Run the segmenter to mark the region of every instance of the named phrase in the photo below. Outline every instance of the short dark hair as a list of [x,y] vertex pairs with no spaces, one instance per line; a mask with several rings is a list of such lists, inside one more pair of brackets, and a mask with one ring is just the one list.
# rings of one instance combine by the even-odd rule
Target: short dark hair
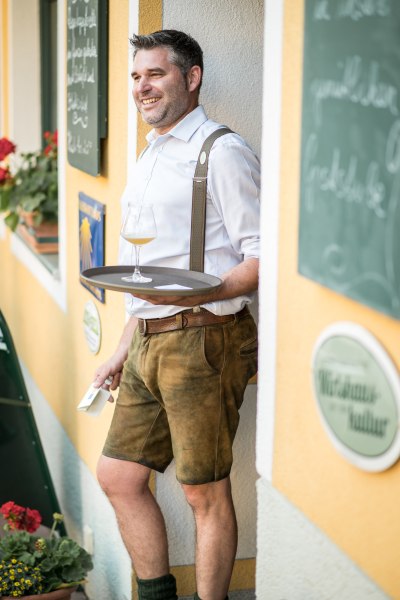
[[134,35],[130,38],[130,42],[134,49],[134,57],[139,50],[148,50],[160,47],[164,47],[170,50],[170,54],[171,62],[177,66],[185,78],[192,66],[199,66],[203,74],[203,52],[198,42],[189,35],[181,31],[164,29],[145,35]]

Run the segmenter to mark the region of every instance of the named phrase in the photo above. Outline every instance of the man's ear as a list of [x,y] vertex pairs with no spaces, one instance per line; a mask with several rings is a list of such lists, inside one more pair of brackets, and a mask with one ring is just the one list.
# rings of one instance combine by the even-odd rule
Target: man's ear
[[187,75],[187,80],[188,90],[191,92],[195,91],[200,85],[201,81],[202,73],[201,67],[196,65],[192,67],[191,68]]

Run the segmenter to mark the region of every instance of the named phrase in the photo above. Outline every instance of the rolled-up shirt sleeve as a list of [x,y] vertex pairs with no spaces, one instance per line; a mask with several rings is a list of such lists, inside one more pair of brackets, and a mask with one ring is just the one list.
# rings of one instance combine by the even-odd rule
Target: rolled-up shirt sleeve
[[259,258],[260,248],[259,218],[260,204],[260,164],[256,155],[242,139],[235,135],[229,135],[219,139],[214,145],[210,155],[208,179],[208,188],[211,199],[225,226],[231,244],[235,251],[245,259],[250,258]]

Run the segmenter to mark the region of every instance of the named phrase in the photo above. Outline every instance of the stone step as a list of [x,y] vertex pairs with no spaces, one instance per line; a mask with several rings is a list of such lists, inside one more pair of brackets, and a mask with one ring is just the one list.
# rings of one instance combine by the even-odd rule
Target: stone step
[[[254,590],[242,590],[230,592],[229,596],[229,600],[255,600],[256,596]],[[71,600],[89,600],[84,593],[77,592],[72,595]],[[180,600],[193,600],[193,596],[180,597]],[[101,598],[97,599],[89,599],[92,600],[119,600],[117,599],[110,599]]]

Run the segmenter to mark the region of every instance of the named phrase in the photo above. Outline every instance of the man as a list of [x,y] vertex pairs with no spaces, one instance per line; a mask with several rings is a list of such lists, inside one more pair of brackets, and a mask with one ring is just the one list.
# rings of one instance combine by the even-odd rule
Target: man
[[[222,278],[222,287],[210,293],[190,296],[127,295],[127,308],[130,316],[115,354],[96,371],[96,385],[105,385],[106,377],[112,377],[111,390],[120,389],[112,423],[98,468],[98,480],[115,508],[122,537],[131,556],[138,580],[139,599],[177,599],[175,578],[169,573],[168,546],[163,516],[148,486],[151,469],[163,472],[174,457],[177,478],[193,511],[196,525],[196,597],[205,600],[224,600],[227,594],[236,552],[237,530],[229,477],[232,460],[232,445],[239,419],[238,413],[248,379],[256,372],[257,350],[257,329],[247,307],[258,285],[259,209],[259,163],[253,152],[239,136],[231,133],[220,137],[213,145],[209,160],[205,254],[205,272]],[[158,229],[157,238],[143,248],[142,263],[149,266],[189,269],[192,182],[197,159],[204,140],[220,126],[208,119],[198,102],[203,70],[202,51],[196,41],[182,32],[165,30],[145,36],[134,36],[131,41],[134,48],[133,72],[133,98],[143,119],[154,127],[147,137],[149,144],[138,160],[133,177],[122,198],[122,211],[126,211],[128,202],[153,205]],[[121,241],[121,263],[131,263],[131,245]]]

